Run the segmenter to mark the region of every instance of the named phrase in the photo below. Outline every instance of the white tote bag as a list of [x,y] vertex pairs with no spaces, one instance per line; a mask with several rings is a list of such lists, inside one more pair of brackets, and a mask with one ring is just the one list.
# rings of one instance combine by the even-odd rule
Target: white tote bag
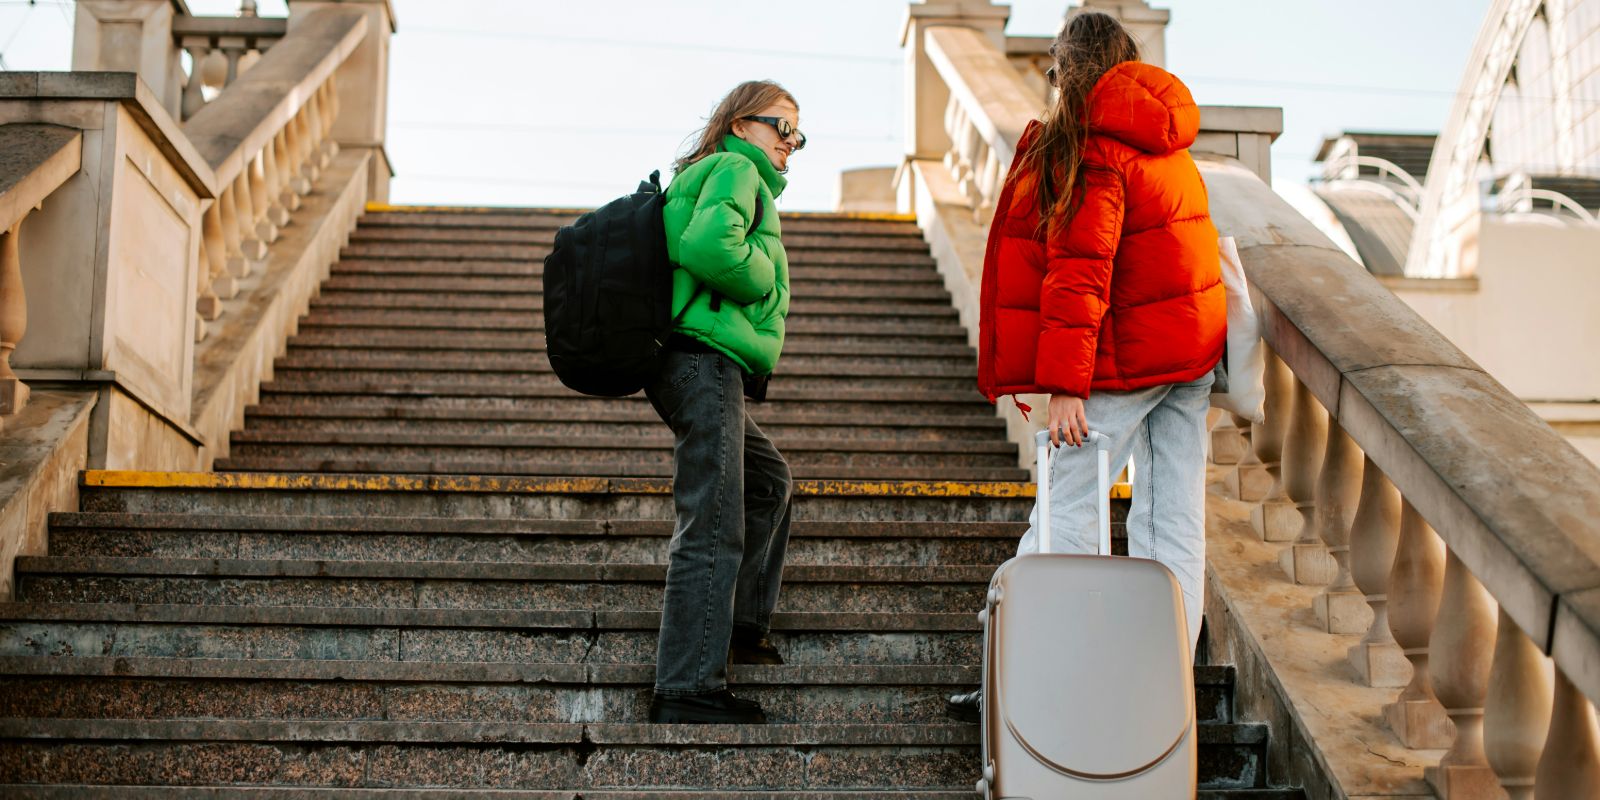
[[1247,282],[1234,238],[1226,236],[1219,239],[1219,252],[1222,280],[1226,288],[1228,324],[1225,353],[1216,370],[1216,380],[1211,397],[1212,406],[1235,414],[1253,423],[1264,422],[1264,355],[1259,319],[1252,305]]

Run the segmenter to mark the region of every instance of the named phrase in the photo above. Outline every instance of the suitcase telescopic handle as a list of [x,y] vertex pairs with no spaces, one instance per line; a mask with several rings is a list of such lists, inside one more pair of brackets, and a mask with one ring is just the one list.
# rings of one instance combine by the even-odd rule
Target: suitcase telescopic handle
[[[1099,529],[1098,544],[1098,555],[1111,556],[1110,511],[1109,436],[1091,430],[1085,438],[1085,443],[1095,445],[1098,474],[1096,502]],[[1036,491],[1038,512],[1039,552],[1045,554],[1050,552],[1051,539],[1050,528],[1050,491],[1051,451],[1056,449],[1047,430],[1036,433],[1036,468],[1038,484]]]

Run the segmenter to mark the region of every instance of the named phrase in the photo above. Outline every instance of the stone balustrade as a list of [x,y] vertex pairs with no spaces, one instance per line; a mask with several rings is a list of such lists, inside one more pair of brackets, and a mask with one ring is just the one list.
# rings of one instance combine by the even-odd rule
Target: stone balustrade
[[323,8],[312,12],[307,24],[287,37],[212,102],[199,109],[183,126],[184,132],[213,169],[219,194],[204,213],[200,268],[197,272],[197,339],[203,339],[209,323],[223,314],[223,301],[239,294],[239,283],[266,259],[270,247],[339,149],[331,135],[340,107],[335,72],[367,35],[367,17],[357,12]]
[[287,30],[287,20],[283,18],[263,18],[256,16],[252,13],[231,17],[180,16],[173,19],[172,30],[175,44],[190,56],[190,68],[183,82],[181,109],[184,120],[193,116],[209,101],[204,90],[208,87],[218,93],[230,85],[271,47],[283,38]]
[[[1600,697],[1600,646],[1591,599],[1600,594],[1600,470],[1287,206],[1251,171],[1221,158],[1203,163],[1218,227],[1236,236],[1264,323],[1264,336],[1294,381],[1268,380],[1268,407],[1287,429],[1281,494],[1275,487],[1260,507],[1291,501],[1306,509],[1305,485],[1315,475],[1316,486],[1285,564],[1325,547],[1336,568],[1291,574],[1297,581],[1329,583],[1315,604],[1317,622],[1329,635],[1350,637],[1351,676],[1369,685],[1401,688],[1385,715],[1395,735],[1411,749],[1446,749],[1427,777],[1440,797],[1590,797],[1600,795],[1600,756],[1591,698]],[[1270,435],[1253,437],[1262,463],[1277,455]],[[1321,462],[1309,457],[1321,440]]]
[[27,331],[27,302],[22,270],[20,240],[23,221],[81,167],[82,137],[78,131],[63,126],[17,123],[0,126],[0,180],[0,420],[21,411],[28,403],[29,387],[14,373],[11,357]]
[[[1442,798],[1600,798],[1600,746],[1593,703],[1600,686],[1600,470],[1270,190],[1270,143],[1282,120],[1274,110],[1204,108],[1201,138],[1195,144],[1219,229],[1237,239],[1269,347],[1265,422],[1219,436],[1230,444],[1225,485],[1250,507],[1251,524],[1262,543],[1278,543],[1279,581],[1307,589],[1303,616],[1287,608],[1279,624],[1308,625],[1343,648],[1346,664],[1315,675],[1326,693],[1351,684],[1394,693],[1369,716],[1382,717],[1403,759],[1380,755],[1386,767],[1429,764],[1413,781]],[[909,76],[940,87],[908,86],[908,93],[944,103],[939,129],[929,130],[928,114],[913,113],[908,162],[897,178],[903,208],[915,208],[971,330],[981,269],[983,229],[1023,128],[1043,107],[996,38],[994,16],[976,2],[913,8],[906,37]],[[1327,796],[1345,796],[1333,755],[1290,755],[1335,788]],[[1318,698],[1289,696],[1282,703],[1304,708]],[[1267,680],[1280,693],[1300,692],[1285,680]]]

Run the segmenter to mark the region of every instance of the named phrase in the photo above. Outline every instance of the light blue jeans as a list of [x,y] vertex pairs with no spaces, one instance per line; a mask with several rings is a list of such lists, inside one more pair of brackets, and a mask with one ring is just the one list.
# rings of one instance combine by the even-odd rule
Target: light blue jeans
[[[1111,437],[1108,447],[1113,478],[1132,457],[1134,464],[1132,503],[1127,521],[1129,556],[1157,560],[1173,572],[1183,593],[1192,652],[1197,641],[1203,612],[1205,555],[1206,419],[1213,377],[1209,374],[1191,383],[1163,385],[1130,392],[1094,392],[1085,402],[1085,415],[1091,429]],[[1098,546],[1095,449],[1087,445],[1080,448],[1064,447],[1055,453],[1051,471],[1051,551],[1059,553],[1094,553]],[[1030,516],[1030,527],[1019,544],[1018,555],[1038,552],[1037,505]]]

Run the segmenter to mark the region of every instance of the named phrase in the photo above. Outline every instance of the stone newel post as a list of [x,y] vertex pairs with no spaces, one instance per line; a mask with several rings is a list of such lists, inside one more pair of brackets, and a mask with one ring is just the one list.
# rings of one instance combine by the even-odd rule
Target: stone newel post
[[369,201],[381,203],[388,200],[389,182],[394,172],[385,151],[390,38],[396,30],[396,20],[390,0],[289,0],[289,30],[292,31],[314,11],[330,7],[359,8],[368,15],[367,37],[341,66],[336,76],[338,113],[331,135],[341,149],[370,149],[376,160],[369,174]]

